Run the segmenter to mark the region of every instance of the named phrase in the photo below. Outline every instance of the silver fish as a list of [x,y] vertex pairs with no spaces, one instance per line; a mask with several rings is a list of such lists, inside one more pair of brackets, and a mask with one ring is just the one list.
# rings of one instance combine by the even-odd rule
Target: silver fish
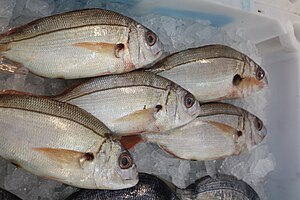
[[[131,137],[123,137],[120,142],[127,148],[132,148],[137,143],[141,141],[146,141],[158,144],[161,147],[167,152],[174,156],[184,159],[195,160],[214,160],[234,155],[238,155],[249,151],[261,142],[266,135],[266,129],[260,119],[248,112],[240,108],[228,104],[220,103],[212,103],[208,104],[203,104],[201,107],[203,111],[197,118],[185,126],[162,133],[158,134],[147,134]],[[212,115],[208,115],[209,112]]]
[[136,69],[140,68],[153,62],[161,56],[163,48],[161,43],[156,34],[132,19],[112,11],[99,9],[87,9],[69,12],[39,19],[31,22],[23,26],[12,29],[7,32],[0,35],[0,69],[13,72],[23,65],[31,71],[31,72],[41,76],[52,78],[62,78],[69,79],[90,77],[108,74],[124,73]]
[[258,195],[254,189],[249,185],[245,181],[239,180],[232,176],[219,174],[214,178],[209,177],[211,176],[206,176],[200,179],[190,186],[184,190],[177,189],[177,193],[180,195],[181,199],[190,200],[248,200],[258,200],[260,199]]
[[267,85],[267,79],[264,70],[253,61],[252,59],[230,47],[222,45],[210,45],[202,47],[188,49],[169,55],[157,63],[151,68],[149,70],[173,81],[194,94],[197,99],[201,102],[208,102],[227,99],[240,98],[254,93],[266,87]]
[[112,133],[106,126],[93,116],[78,107],[64,103],[48,99],[23,95],[0,95],[0,156],[18,166],[32,173],[42,177],[51,179],[77,187],[92,189],[121,189],[134,186],[138,181],[137,170],[130,153],[117,141],[109,137]]
[[104,123],[117,135],[133,135],[143,133],[156,133],[166,131],[183,125],[190,122],[197,117],[201,111],[199,102],[195,100],[193,95],[179,86],[164,78],[149,72],[138,71],[124,74],[114,75],[99,77],[89,80],[79,85],[69,89],[65,92],[54,99],[72,104],[84,109],[99,119]]
[[74,193],[65,200],[179,200],[174,193],[163,181],[156,177],[148,174],[140,173],[139,176],[139,181],[137,185],[131,188],[116,191],[102,190],[84,190]]

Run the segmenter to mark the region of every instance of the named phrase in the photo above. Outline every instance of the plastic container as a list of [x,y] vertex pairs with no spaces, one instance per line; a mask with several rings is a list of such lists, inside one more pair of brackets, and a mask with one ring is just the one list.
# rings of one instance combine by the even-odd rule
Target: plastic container
[[256,45],[262,60],[262,65],[268,74],[270,95],[268,99],[267,116],[268,142],[270,150],[274,155],[276,160],[276,169],[270,175],[267,184],[267,195],[271,200],[282,199],[296,200],[300,199],[300,136],[299,97],[300,37],[300,0],[200,0],[127,0],[110,0],[110,2],[120,2],[128,5],[129,8],[136,9],[142,13],[157,13],[163,15],[175,16],[181,18],[208,20],[212,26],[243,30],[249,40]]
[[268,100],[267,115],[268,143],[270,150],[274,155],[276,160],[276,169],[269,176],[267,184],[267,195],[271,200],[280,199],[284,199],[295,200],[300,198],[300,149],[299,90],[300,79],[299,81],[300,37],[300,1],[296,0],[283,1],[265,0],[261,1],[255,0],[223,0],[203,1],[187,0],[183,1],[179,0],[147,1],[139,1],[137,5],[141,11],[157,12],[162,15],[167,15],[197,19],[205,19],[209,20],[212,26],[221,27],[228,27],[245,31],[246,35],[256,46],[262,59],[262,64],[268,73],[270,94]]
[[256,46],[262,59],[262,64],[268,73],[270,97],[268,99],[267,116],[268,142],[270,150],[274,154],[276,161],[276,169],[270,174],[267,186],[267,194],[270,199],[287,199],[291,200],[300,198],[300,152],[299,101],[299,91],[300,27],[300,1],[295,0],[283,1],[266,0],[262,1],[244,0],[233,0],[195,1],[166,0],[162,1],[141,2],[141,7],[144,8],[158,10],[170,14],[187,17],[202,18],[210,20],[212,25],[221,27],[225,26],[238,29],[243,29],[248,37]]

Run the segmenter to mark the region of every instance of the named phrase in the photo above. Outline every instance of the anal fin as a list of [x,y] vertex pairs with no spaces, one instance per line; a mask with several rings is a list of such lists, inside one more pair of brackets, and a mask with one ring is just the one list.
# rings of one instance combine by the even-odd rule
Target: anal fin
[[165,152],[174,157],[179,159],[183,159],[179,157],[174,153],[165,147],[166,146],[159,145],[159,147],[165,151]]
[[141,136],[137,135],[132,135],[134,136],[124,136],[120,139],[120,143],[127,149],[130,149],[137,145],[138,143],[143,142],[143,140]]

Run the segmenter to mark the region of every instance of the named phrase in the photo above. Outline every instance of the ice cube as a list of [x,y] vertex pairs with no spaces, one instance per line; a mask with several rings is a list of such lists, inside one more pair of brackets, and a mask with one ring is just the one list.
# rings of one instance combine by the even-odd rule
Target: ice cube
[[[254,44],[246,38],[244,32],[236,29],[212,27],[209,21],[203,20],[192,20],[184,19],[168,16],[161,16],[154,14],[142,14],[132,9],[133,5],[108,1],[88,0],[18,0],[14,7],[15,0],[2,0],[0,3],[0,28],[2,28],[2,13],[8,12],[7,16],[10,16],[14,6],[13,16],[9,27],[23,24],[42,16],[69,11],[82,8],[99,7],[114,10],[133,18],[139,22],[152,30],[157,34],[164,45],[165,51],[172,52],[208,44],[224,44],[232,47],[248,55],[260,64],[261,59],[258,55],[257,50]],[[206,162],[207,172],[203,162],[187,161],[178,159],[171,156],[165,152],[156,145],[148,143],[141,143],[131,150],[139,171],[154,174],[174,183],[179,187],[183,188],[187,186],[208,173],[214,175],[216,171],[235,175],[249,183],[262,195],[264,192],[264,184],[267,175],[274,167],[274,162],[266,147],[260,147],[246,155],[236,156],[225,159],[220,167],[219,161],[213,161],[210,163]],[[39,178],[33,175],[16,170],[14,166],[8,164],[0,169],[0,174],[6,172],[6,177],[0,180],[8,188],[18,191],[19,195],[25,199],[63,199],[75,190],[75,188]],[[26,77],[19,75],[6,75],[0,74],[0,89],[22,89],[28,92],[33,92],[40,94],[54,95],[61,92],[71,81],[67,81],[52,79],[45,79],[29,73]],[[265,113],[265,107],[267,103],[266,94],[262,92],[252,97],[231,101],[231,103],[241,106],[260,117],[264,119]],[[11,3],[9,9],[2,9],[4,3]],[[9,21],[8,17],[3,18]]]
[[30,173],[26,172],[21,169],[18,169],[14,167],[12,174],[10,174],[5,177],[4,188],[9,191],[11,191],[15,194],[21,197],[21,198],[28,199],[27,196],[30,191],[33,188],[38,184],[38,180],[36,176]]
[[53,1],[51,0],[46,0],[48,1],[42,0],[27,0],[26,4],[26,8],[31,11],[35,13],[36,13],[42,17],[43,16],[50,16],[53,11],[55,6]]
[[272,172],[275,168],[274,162],[274,158],[272,154],[269,154],[266,158],[258,160],[257,164],[256,164],[250,172],[252,174],[256,175],[258,177],[266,177],[271,170]]
[[61,13],[69,11],[81,9],[85,7],[86,3],[85,1],[77,0],[56,0],[55,3],[55,7],[53,12],[54,14]]
[[10,21],[13,15],[13,10],[16,4],[16,0],[1,0],[0,3],[0,33],[4,31],[9,24]]

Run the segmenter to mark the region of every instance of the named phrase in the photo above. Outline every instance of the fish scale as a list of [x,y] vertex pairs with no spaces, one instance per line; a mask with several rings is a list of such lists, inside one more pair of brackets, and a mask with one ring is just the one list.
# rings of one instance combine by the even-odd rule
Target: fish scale
[[202,102],[207,102],[238,98],[250,95],[267,87],[267,79],[262,68],[255,63],[252,59],[230,47],[222,45],[209,45],[200,47],[188,49],[178,52],[169,55],[153,65],[153,67],[148,69],[147,70],[169,79],[186,89],[195,95],[198,100]]
[[216,177],[205,176],[198,180],[193,184],[189,186],[184,190],[179,189],[176,191],[179,195],[178,196],[182,199],[199,200],[214,200],[218,199],[227,200],[258,200],[260,199],[257,193],[252,187],[242,180],[239,180],[233,176],[222,174],[217,174]]
[[214,160],[234,155],[238,155],[249,151],[261,143],[266,135],[266,129],[260,119],[243,109],[226,103],[206,103],[201,105],[202,112],[191,122],[181,127],[157,134],[146,134],[138,136],[134,138],[122,138],[122,144],[128,148],[133,147],[137,142],[144,141],[155,143],[162,147],[167,152],[174,156],[184,159],[195,160]]
[[[111,138],[112,132],[100,121],[85,111],[75,106],[49,99],[31,96],[13,94],[7,95],[0,95],[0,156],[18,166],[41,177],[51,179],[80,188],[97,189],[120,189],[130,187],[136,184],[137,180],[137,174],[136,167],[130,155],[119,142]],[[119,160],[125,158],[129,164],[126,168],[122,168]]]
[[102,190],[85,190],[79,191],[69,196],[66,200],[92,200],[90,199],[99,200],[121,200],[119,199],[126,200],[180,200],[176,195],[163,181],[156,177],[148,174],[140,173],[139,176],[139,183],[134,187],[123,190],[114,191]]
[[[193,95],[179,86],[170,81],[151,72],[139,71],[129,73],[106,76],[95,78],[74,86],[68,89],[60,95],[53,97],[54,99],[72,104],[84,109],[102,121],[117,135],[131,135],[145,133],[157,133],[181,126],[189,122],[197,116],[201,110],[199,102],[195,101]],[[193,103],[190,108],[186,107],[185,102],[188,97]]]
[[[112,24],[120,26],[127,26],[131,23],[136,23],[133,20],[115,12],[109,10],[99,9],[88,9],[84,10],[79,11],[81,12],[76,11],[60,14],[44,18],[36,20],[26,25],[11,30],[3,35],[0,35],[0,43],[4,43],[26,39],[34,37],[43,34],[51,32],[60,31],[58,30],[95,25],[110,25]],[[74,19],[76,19],[76,23],[74,23]]]
[[[38,75],[50,78],[58,78],[71,79],[92,77],[110,74],[117,74],[131,71],[135,69],[142,68],[158,59],[162,55],[163,47],[158,37],[150,30],[132,19],[112,11],[100,9],[85,9],[64,13],[43,18],[33,21],[23,26],[12,29],[0,35],[0,68],[4,71],[13,72],[17,71],[16,67],[26,67],[31,72]],[[14,70],[6,70],[8,68]]]

